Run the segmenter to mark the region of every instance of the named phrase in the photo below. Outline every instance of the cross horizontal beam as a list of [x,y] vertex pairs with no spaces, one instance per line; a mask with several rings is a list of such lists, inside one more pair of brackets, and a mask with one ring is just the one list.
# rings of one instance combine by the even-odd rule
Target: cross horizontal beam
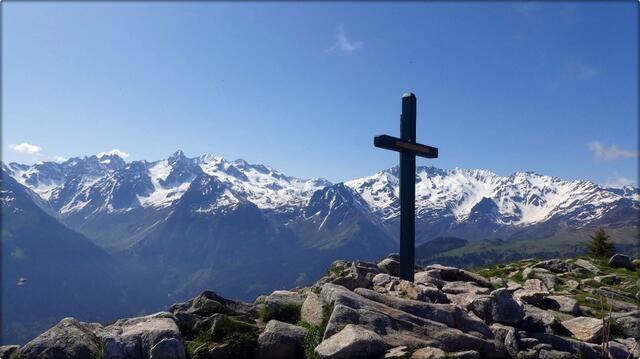
[[401,152],[413,154],[417,156],[428,158],[438,158],[438,148],[410,142],[388,135],[380,135],[374,137],[374,146],[380,148]]

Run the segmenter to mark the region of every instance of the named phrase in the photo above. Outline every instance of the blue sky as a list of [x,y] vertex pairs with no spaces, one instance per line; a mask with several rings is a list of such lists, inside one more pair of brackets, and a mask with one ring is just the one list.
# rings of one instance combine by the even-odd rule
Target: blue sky
[[94,154],[116,148],[129,154],[128,160],[165,158],[180,147],[189,156],[210,153],[268,164],[288,174],[301,177],[322,177],[337,181],[368,175],[397,163],[398,154],[373,148],[372,136],[383,133],[398,135],[401,93],[412,90],[418,97],[418,141],[441,148],[439,160],[417,160],[419,165],[489,169],[505,176],[516,171],[533,171],[569,179],[588,179],[601,183],[637,183],[638,143],[637,3],[399,3],[133,3],[4,3],[2,24],[3,161],[29,162]]

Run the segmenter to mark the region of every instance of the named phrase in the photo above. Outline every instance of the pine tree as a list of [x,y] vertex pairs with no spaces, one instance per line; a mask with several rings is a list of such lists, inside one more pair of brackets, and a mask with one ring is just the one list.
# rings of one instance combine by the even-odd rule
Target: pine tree
[[607,258],[613,256],[615,253],[615,245],[611,241],[610,237],[603,228],[599,228],[594,234],[595,235],[590,236],[591,240],[588,246],[589,255],[594,258]]

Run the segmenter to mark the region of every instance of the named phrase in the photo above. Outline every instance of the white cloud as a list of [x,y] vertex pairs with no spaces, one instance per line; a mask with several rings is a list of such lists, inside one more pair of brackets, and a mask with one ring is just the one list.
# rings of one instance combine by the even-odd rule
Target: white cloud
[[593,154],[596,159],[601,160],[614,160],[620,158],[634,158],[639,156],[639,152],[635,151],[620,149],[617,145],[613,144],[611,146],[607,147],[598,141],[593,141],[588,145]]
[[616,188],[621,188],[625,186],[637,186],[637,185],[635,181],[629,178],[621,176],[615,175],[607,178],[604,184],[605,187]]
[[68,159],[62,156],[55,155],[57,156],[53,156],[52,158],[54,162],[64,162],[68,160]]
[[23,154],[35,155],[39,153],[42,149],[42,148],[36,145],[30,144],[26,142],[18,144],[10,144],[8,147],[12,150],[18,153]]
[[350,54],[354,52],[363,47],[363,41],[353,41],[349,39],[342,25],[339,25],[337,29],[336,36],[336,41],[335,45],[328,49],[327,51],[334,51],[338,50],[344,53]]
[[112,149],[111,151],[105,152],[101,152],[97,154],[97,157],[100,158],[106,155],[110,156],[112,155],[116,155],[123,159],[126,159],[130,154],[125,152],[118,149]]

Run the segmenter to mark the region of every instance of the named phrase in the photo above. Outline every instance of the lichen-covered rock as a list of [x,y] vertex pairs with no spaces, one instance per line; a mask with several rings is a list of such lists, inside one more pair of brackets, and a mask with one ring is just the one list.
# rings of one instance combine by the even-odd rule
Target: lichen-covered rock
[[426,347],[417,350],[412,354],[411,359],[446,359],[447,355],[444,351],[438,348],[430,347]]
[[319,358],[334,359],[364,359],[373,358],[381,356],[385,353],[387,346],[379,335],[374,332],[352,324],[348,324],[339,332],[327,339],[321,342],[315,349],[315,353]]

